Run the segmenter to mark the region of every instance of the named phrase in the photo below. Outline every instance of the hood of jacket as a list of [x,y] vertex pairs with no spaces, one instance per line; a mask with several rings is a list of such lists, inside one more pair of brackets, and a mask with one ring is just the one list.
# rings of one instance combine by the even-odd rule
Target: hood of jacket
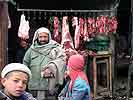
[[[50,30],[44,27],[42,27],[40,28],[35,31],[32,43],[32,48],[39,48],[44,47],[42,48],[47,47],[51,47],[56,46],[54,45],[58,43],[57,42],[53,40],[52,41],[51,34]],[[42,32],[48,33],[49,38],[49,42],[48,43],[43,45],[39,45],[37,42],[37,39],[39,35],[39,33],[43,33]]]

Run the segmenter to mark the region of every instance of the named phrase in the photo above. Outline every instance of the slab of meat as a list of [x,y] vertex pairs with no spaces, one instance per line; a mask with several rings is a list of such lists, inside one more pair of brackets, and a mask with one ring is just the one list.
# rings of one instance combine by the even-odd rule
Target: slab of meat
[[79,19],[79,26],[80,36],[83,37],[84,37],[84,20],[81,16]]
[[18,32],[18,37],[22,38],[23,39],[29,39],[29,29],[30,29],[29,25],[29,21],[26,21],[25,16],[23,13],[21,16],[19,29]]
[[88,17],[88,24],[87,22],[88,26],[88,34],[91,36],[94,32],[95,34],[96,29],[95,24],[95,19],[90,17]]
[[111,33],[115,33],[117,29],[118,25],[117,19],[114,15],[113,17],[109,19],[108,24],[108,32]]
[[78,49],[80,40],[80,34],[78,22],[78,17],[73,17],[72,21],[73,19],[73,26],[75,29],[74,39],[75,49]]
[[87,25],[87,19],[85,17],[84,24],[84,41],[89,41],[89,37]]
[[54,28],[53,32],[52,36],[53,34],[53,39],[59,43],[61,42],[61,34],[59,32],[59,27],[60,23],[58,17],[55,16],[54,19]]
[[62,22],[62,39],[61,44],[64,49],[66,49],[73,48],[74,50],[74,46],[73,43],[72,38],[69,31],[69,25],[67,21],[68,21],[68,16],[64,16]]

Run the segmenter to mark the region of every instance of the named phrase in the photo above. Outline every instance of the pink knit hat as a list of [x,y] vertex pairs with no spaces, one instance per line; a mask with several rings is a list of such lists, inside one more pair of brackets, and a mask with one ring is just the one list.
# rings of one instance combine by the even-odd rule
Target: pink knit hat
[[70,57],[68,61],[68,67],[71,68],[76,71],[83,71],[84,67],[84,63],[85,63],[84,61],[84,57],[82,55],[76,54],[78,55],[74,55],[70,56]]

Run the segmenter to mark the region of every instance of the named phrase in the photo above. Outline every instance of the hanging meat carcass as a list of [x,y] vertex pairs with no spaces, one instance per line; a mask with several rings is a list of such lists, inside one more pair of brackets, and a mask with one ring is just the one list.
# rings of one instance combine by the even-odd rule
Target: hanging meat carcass
[[96,25],[97,33],[100,34],[106,34],[107,36],[108,30],[107,28],[108,24],[108,16],[100,15],[102,16],[98,16],[96,20]]
[[102,23],[102,29],[101,33],[106,33],[104,34],[108,35],[108,28],[107,30],[108,22],[108,16],[102,15],[100,19]]
[[117,29],[118,25],[117,19],[114,15],[113,17],[109,19],[108,24],[108,32],[111,33],[115,33]]
[[103,34],[104,30],[104,23],[102,21],[100,16],[98,16],[96,20],[96,25],[97,33],[99,34]]
[[78,49],[78,51],[81,51],[85,49],[85,41],[89,41],[89,38],[87,30],[87,22],[86,18],[80,17],[79,20],[79,31],[80,35],[79,40],[79,45],[80,45]]
[[94,34],[96,30],[95,23],[95,19],[91,17],[88,17],[88,33],[90,37],[94,35],[92,34]]
[[29,39],[29,29],[30,29],[29,25],[29,21],[27,20],[26,22],[25,15],[23,13],[21,16],[19,29],[18,32],[18,37],[22,38],[23,39]]
[[64,16],[62,22],[62,39],[61,44],[64,49],[69,49],[70,48],[74,49],[74,47],[71,35],[70,36],[69,27],[68,20],[68,16]]
[[61,34],[59,32],[59,27],[60,23],[58,17],[56,15],[54,18],[54,27],[53,34],[52,35],[54,36],[52,36],[54,40],[58,42],[59,43],[61,43]]
[[96,23],[97,33],[100,33],[101,32],[103,28],[102,27],[102,20],[101,22],[99,15],[96,20]]
[[80,40],[80,34],[78,22],[78,17],[73,17],[72,22],[73,25],[72,25],[75,29],[74,39],[75,49],[78,49]]
[[77,52],[74,48],[74,47],[71,35],[70,36],[69,27],[68,20],[68,16],[64,16],[62,22],[62,39],[61,44],[65,51],[67,57],[66,60],[67,62],[69,58],[72,54],[73,55],[77,53]]
[[116,32],[118,25],[117,19],[114,15],[112,18],[113,28],[113,32]]
[[89,36],[87,28],[87,19],[85,17],[84,24],[84,41],[89,41]]
[[79,19],[79,28],[80,36],[83,37],[84,37],[84,20],[81,16]]

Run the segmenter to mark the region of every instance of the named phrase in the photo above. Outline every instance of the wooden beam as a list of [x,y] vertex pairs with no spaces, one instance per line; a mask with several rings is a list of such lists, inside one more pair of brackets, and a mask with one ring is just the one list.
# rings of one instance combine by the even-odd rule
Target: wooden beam
[[8,2],[0,2],[0,72],[2,68],[3,68],[7,61],[6,58],[7,60],[7,45],[8,47],[7,42],[8,27]]

